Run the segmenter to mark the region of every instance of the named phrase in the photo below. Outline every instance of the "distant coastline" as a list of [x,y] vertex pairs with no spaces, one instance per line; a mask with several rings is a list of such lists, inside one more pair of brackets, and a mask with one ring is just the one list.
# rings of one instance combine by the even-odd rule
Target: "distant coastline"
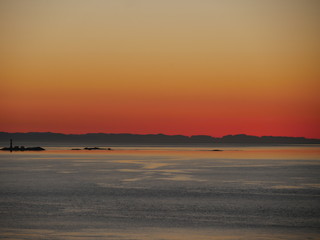
[[11,151],[9,152],[16,151],[23,151],[21,152],[26,151],[44,151],[45,149],[41,147],[28,147],[20,146],[16,146],[14,147],[5,147],[0,149],[2,151]]
[[5,143],[12,139],[19,142],[37,142],[60,143],[97,143],[132,144],[178,144],[199,143],[244,144],[320,144],[320,139],[313,139],[301,137],[271,136],[263,136],[261,137],[243,134],[233,135],[227,135],[219,138],[206,135],[195,135],[191,136],[177,135],[153,134],[126,134],[98,133],[76,134],[67,134],[47,132],[10,133],[6,132],[0,132],[0,142]]

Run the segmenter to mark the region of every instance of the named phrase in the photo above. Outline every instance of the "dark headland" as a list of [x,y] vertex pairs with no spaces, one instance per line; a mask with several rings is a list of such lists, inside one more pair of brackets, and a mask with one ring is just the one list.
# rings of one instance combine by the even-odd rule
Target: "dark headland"
[[10,138],[9,147],[4,147],[0,149],[2,151],[11,151],[9,152],[16,151],[41,151],[45,150],[44,148],[40,147],[31,147],[17,146],[13,146],[13,140],[11,139]]
[[20,146],[16,146],[11,148],[9,147],[4,147],[0,149],[0,150],[5,151],[44,151],[45,149],[41,147],[28,147]]
[[320,139],[312,139],[301,137],[269,136],[262,136],[262,137],[243,134],[233,135],[228,135],[218,138],[206,135],[195,135],[191,136],[177,135],[153,134],[125,134],[99,133],[77,134],[66,134],[46,132],[13,133],[4,132],[0,132],[0,143],[6,145],[10,139],[14,139],[16,142],[31,143],[41,143],[64,144],[70,143],[75,144],[97,143],[104,144],[177,144],[210,143],[233,144],[320,144]]

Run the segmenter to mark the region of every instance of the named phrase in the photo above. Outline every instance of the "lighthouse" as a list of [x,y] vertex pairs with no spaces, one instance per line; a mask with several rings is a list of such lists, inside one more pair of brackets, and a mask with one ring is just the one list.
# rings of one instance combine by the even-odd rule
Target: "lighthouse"
[[10,152],[12,152],[13,148],[12,139],[10,139]]

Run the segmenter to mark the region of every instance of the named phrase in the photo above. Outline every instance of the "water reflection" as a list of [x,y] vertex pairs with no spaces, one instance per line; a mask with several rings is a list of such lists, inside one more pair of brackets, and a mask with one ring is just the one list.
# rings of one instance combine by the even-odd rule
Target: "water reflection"
[[[128,240],[152,240],[150,239],[159,240],[157,239],[166,240],[179,240],[183,239],[188,240],[194,240],[196,239],[203,240],[266,240],[283,239],[298,240],[305,239],[305,235],[298,232],[290,234],[284,233],[280,231],[275,231],[271,233],[264,231],[258,230],[251,232],[247,230],[232,229],[226,234],[225,229],[217,229],[213,230],[207,229],[193,229],[170,228],[163,232],[163,229],[153,228],[143,228],[141,229],[124,229],[120,230],[98,229],[88,229],[84,231],[75,231],[61,232],[63,231],[34,230],[24,229],[18,232],[13,229],[5,229],[3,233],[2,237],[13,240],[20,240],[24,239],[31,240],[54,239],[76,240],[99,239]],[[307,240],[315,240],[319,239],[317,234],[309,233]]]
[[156,147],[139,149],[122,146],[112,151],[72,151],[64,149],[53,149],[40,153],[0,153],[0,208],[1,216],[0,223],[1,237],[13,239],[195,239],[319,239],[320,220],[320,181],[319,177],[320,165],[320,148],[300,146],[288,147],[225,147],[220,151],[213,151],[207,147],[200,148],[180,147],[164,148]]

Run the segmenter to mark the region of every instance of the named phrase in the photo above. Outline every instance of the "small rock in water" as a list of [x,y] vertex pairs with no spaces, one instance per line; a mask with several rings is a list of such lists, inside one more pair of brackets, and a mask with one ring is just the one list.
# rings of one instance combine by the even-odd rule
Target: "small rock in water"
[[84,150],[107,150],[105,148],[95,147],[85,147]]

